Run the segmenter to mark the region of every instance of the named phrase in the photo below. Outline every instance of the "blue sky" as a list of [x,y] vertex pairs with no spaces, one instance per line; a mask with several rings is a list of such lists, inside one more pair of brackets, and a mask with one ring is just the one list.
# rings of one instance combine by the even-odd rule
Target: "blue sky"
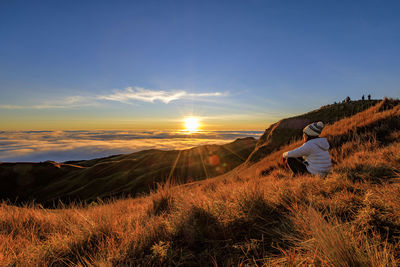
[[375,99],[387,96],[397,98],[400,94],[400,1],[217,1],[39,1],[2,0],[0,6],[0,130],[107,129],[156,129],[179,128],[183,117],[193,115],[200,117],[205,128],[224,129],[262,130],[271,123],[284,117],[306,112],[349,96],[354,99],[370,93]]

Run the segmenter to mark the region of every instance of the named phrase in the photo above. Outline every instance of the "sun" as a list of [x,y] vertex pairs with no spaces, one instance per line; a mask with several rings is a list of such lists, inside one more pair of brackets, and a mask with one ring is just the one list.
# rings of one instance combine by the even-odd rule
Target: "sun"
[[200,126],[200,122],[198,118],[192,117],[188,117],[184,119],[184,122],[185,130],[190,132],[194,132],[198,131]]

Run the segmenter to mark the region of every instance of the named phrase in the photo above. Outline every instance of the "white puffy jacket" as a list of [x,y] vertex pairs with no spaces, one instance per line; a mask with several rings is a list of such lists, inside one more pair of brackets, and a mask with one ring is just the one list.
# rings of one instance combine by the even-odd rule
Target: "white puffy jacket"
[[324,175],[329,172],[332,166],[331,160],[328,149],[329,149],[329,144],[326,138],[315,138],[317,139],[312,139],[308,141],[301,146],[293,150],[283,153],[283,158],[294,157],[303,157],[308,164],[306,169],[312,174],[319,174]]

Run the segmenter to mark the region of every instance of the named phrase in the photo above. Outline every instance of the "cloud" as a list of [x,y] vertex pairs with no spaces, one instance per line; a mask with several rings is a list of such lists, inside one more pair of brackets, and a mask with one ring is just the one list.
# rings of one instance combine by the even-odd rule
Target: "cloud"
[[22,109],[27,108],[27,106],[13,105],[0,105],[0,108],[3,109]]
[[58,109],[78,107],[98,105],[97,101],[93,101],[93,97],[75,96],[71,96],[61,99],[57,99],[49,101],[49,100],[43,102],[39,104],[33,105],[0,105],[0,109]]
[[157,100],[167,104],[173,100],[177,100],[183,97],[187,93],[184,91],[175,91],[169,92],[165,91],[149,90],[143,88],[137,87],[135,88],[129,87],[124,90],[116,90],[113,94],[100,96],[96,97],[99,99],[104,100],[118,101],[124,103],[128,103],[132,100],[135,100],[152,103]]
[[152,90],[139,87],[128,87],[123,90],[115,90],[112,94],[100,95],[78,96],[80,95],[66,97],[62,99],[49,100],[35,105],[20,105],[0,104],[0,109],[59,109],[72,108],[86,106],[93,106],[100,105],[100,100],[115,101],[123,103],[131,104],[132,101],[138,101],[152,103],[159,101],[166,104],[170,103],[172,101],[183,99],[197,99],[209,97],[214,97],[226,95],[227,93],[216,92],[200,93],[189,93],[183,90],[178,91],[174,91]]
[[27,106],[19,105],[0,105],[0,109],[13,109],[11,110],[18,109],[58,109],[65,108],[76,107],[76,105],[71,106],[73,105],[58,104],[60,105],[55,104],[49,105],[51,104],[40,104],[38,105],[25,105]]
[[187,94],[187,96],[192,97],[206,97],[219,96],[226,95],[226,93],[216,92],[212,92],[214,93],[199,93],[195,94],[193,93]]
[[134,100],[152,103],[156,101],[160,101],[166,104],[170,103],[171,101],[188,98],[205,97],[219,96],[224,95],[219,92],[205,93],[189,93],[183,90],[179,91],[174,91],[152,90],[146,89],[139,87],[128,87],[123,90],[116,90],[113,94],[107,95],[102,95],[97,97],[98,99],[105,100],[118,101],[124,103],[130,103],[131,100]]
[[72,160],[82,160],[108,156],[118,154],[125,154],[147,149],[161,149],[165,150],[178,149],[184,149],[200,145],[211,144],[221,144],[230,142],[240,137],[244,137],[248,136],[259,137],[263,132],[231,131],[200,132],[195,134],[189,135],[183,132],[163,131],[4,131],[0,133],[0,161],[6,162],[23,161],[31,161],[35,162],[49,160],[61,162]]

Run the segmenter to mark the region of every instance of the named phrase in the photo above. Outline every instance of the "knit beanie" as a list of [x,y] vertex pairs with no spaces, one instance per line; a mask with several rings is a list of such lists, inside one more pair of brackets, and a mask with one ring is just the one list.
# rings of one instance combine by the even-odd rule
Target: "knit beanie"
[[318,136],[320,135],[322,130],[324,127],[324,125],[322,121],[318,121],[320,122],[315,122],[308,125],[303,129],[303,132],[309,136]]

